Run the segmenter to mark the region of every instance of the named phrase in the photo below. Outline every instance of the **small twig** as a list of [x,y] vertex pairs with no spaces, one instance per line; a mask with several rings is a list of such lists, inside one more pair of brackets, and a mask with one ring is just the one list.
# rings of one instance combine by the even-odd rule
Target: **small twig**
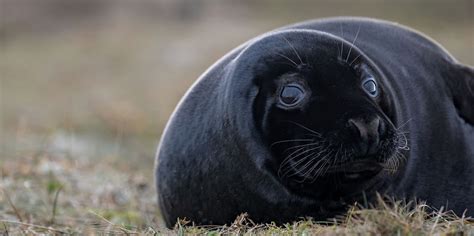
[[16,224],[26,226],[42,229],[50,231],[58,232],[60,233],[67,234],[68,232],[62,230],[51,228],[53,227],[47,227],[33,224],[21,222],[15,221],[4,220],[0,220],[0,222],[5,223],[12,224]]
[[6,190],[2,188],[2,192],[3,192],[9,204],[12,208],[15,214],[19,221],[24,222],[23,218],[22,218],[20,213],[11,200],[11,199]]
[[100,218],[100,219],[104,221],[110,225],[114,227],[115,227],[119,228],[122,232],[128,235],[133,234],[138,234],[138,232],[132,231],[125,228],[119,225],[113,223],[106,219],[106,218],[91,210],[89,212]]

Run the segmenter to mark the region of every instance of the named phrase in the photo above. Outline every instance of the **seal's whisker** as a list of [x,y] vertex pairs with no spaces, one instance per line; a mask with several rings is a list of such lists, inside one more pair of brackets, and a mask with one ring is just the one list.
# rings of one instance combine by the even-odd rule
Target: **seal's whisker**
[[[302,155],[303,154],[304,154],[311,151],[315,150],[319,148],[319,146],[317,147],[309,148],[305,150],[303,149],[306,149],[303,147],[297,150],[290,154],[287,158],[295,158]],[[301,151],[303,152],[298,153],[301,150],[303,150],[305,151]],[[298,154],[296,154],[297,152]]]
[[[326,149],[324,149],[315,154],[314,152],[307,155],[294,163],[291,163],[291,160],[295,158],[294,157],[289,159],[286,163],[282,163],[278,172],[279,172],[279,176],[285,177],[289,173],[295,169],[296,169],[296,172],[295,173],[297,174],[301,168],[298,168],[299,165],[304,162],[307,158],[312,156],[316,156],[316,157],[320,155],[326,151]],[[288,177],[292,176],[294,175],[290,175]]]
[[[301,183],[305,181],[307,179],[308,175],[312,170],[315,166],[317,166],[320,161],[319,159],[314,165],[313,162],[317,159],[315,158],[321,155],[319,154],[315,155],[314,155],[312,159],[305,165],[301,168],[296,171],[290,175],[288,176],[290,177],[295,175],[299,175],[297,176],[303,179],[299,180],[295,180],[296,182]],[[326,148],[325,152],[327,150]]]
[[[308,178],[311,180],[311,183],[315,181],[320,175],[321,172],[322,174],[322,171],[329,162],[327,159],[329,156],[329,154],[325,156],[315,164],[313,166],[310,170],[306,176],[305,174],[305,179]],[[322,163],[322,165],[318,164],[321,163]]]
[[[318,149],[320,147],[314,147],[316,148],[311,148],[301,152],[299,152],[305,148],[302,148],[295,151],[289,155],[284,159],[280,165],[281,167],[284,166],[292,160],[306,153],[311,152]],[[298,162],[304,159],[305,158],[301,158]]]
[[405,134],[401,132],[397,132],[397,136],[396,140],[397,144],[397,149],[409,150],[408,141],[408,139]]
[[[343,144],[341,143],[338,149],[338,150],[334,156],[335,157],[331,160],[333,160],[331,165],[330,165],[325,169],[327,170],[324,170],[323,174],[325,174],[332,164],[333,167],[338,162],[339,152],[343,153],[341,152],[343,149]],[[343,156],[346,152],[346,149],[344,149],[344,153]]]
[[395,160],[396,164],[395,162],[396,166],[395,166],[397,170],[400,165],[400,163],[405,157],[401,152],[397,152],[396,158]]
[[272,147],[277,144],[285,143],[290,142],[305,142],[314,141],[314,139],[291,139],[287,140],[283,140],[275,142],[270,145],[270,147]]
[[284,153],[293,149],[299,148],[302,147],[306,147],[316,145],[321,145],[321,142],[316,142],[314,143],[304,144],[298,145],[291,147],[288,148],[283,151],[283,153]]
[[319,137],[321,137],[321,134],[303,125],[296,122],[291,121],[287,120],[284,121],[287,122],[288,122],[298,126],[302,128],[307,130],[308,131],[318,136]]
[[394,156],[394,157],[391,158],[386,161],[386,163],[384,163],[383,168],[385,170],[391,172],[389,173],[393,173],[394,171],[394,159],[398,158]]
[[413,118],[410,118],[395,129],[398,131],[399,130],[404,126],[409,123],[412,119]]
[[[330,157],[334,150],[332,150],[320,159],[312,168],[310,173],[314,171],[314,174],[311,175],[311,178],[313,181],[319,177],[322,173],[324,169],[329,162],[328,159]],[[322,162],[324,164],[320,165],[318,164]]]
[[398,146],[397,149],[406,150],[407,151],[411,149],[409,147],[406,141],[405,143]]
[[285,36],[283,36],[283,38],[289,45],[293,50],[296,55],[299,59],[302,65],[305,64],[302,60],[300,56],[295,48]]
[[400,152],[396,152],[396,155],[394,161],[393,171],[395,171],[399,168],[400,164],[401,161],[404,160],[405,156]]
[[[336,154],[333,159],[333,163],[332,161],[331,166],[328,166],[328,167],[325,171],[324,173],[326,173],[328,169],[332,166],[336,166],[336,165],[339,161],[339,159],[343,160],[345,158],[346,152],[348,150],[344,149],[344,152],[341,152],[342,155],[340,155],[343,157],[339,158],[341,156],[339,155]],[[342,151],[342,144],[340,148]]]
[[[294,159],[309,151],[313,151],[318,149],[321,147],[319,146],[311,148],[301,147],[291,153],[287,156],[283,160],[280,164],[279,171],[283,168]],[[305,150],[306,148],[306,152]]]
[[316,171],[314,175],[312,177],[312,183],[318,179],[316,178],[320,178],[319,177],[324,175],[327,170],[330,166],[329,163],[331,162],[328,160],[326,160],[321,167],[317,170]]
[[290,66],[295,67],[293,63],[281,62],[277,62],[274,64],[281,64]]
[[406,161],[406,157],[402,152],[398,152],[399,156],[399,160],[402,161]]
[[[287,164],[291,163],[294,159],[300,156],[309,151],[313,151],[314,150],[318,148],[311,149],[313,150],[307,149],[304,152],[305,148],[303,147],[302,147],[288,155],[280,164],[280,169],[281,169],[288,165]],[[300,159],[301,161],[301,158]]]
[[394,173],[397,171],[401,163],[406,160],[405,154],[404,156],[403,153],[397,150],[393,155],[393,156],[386,161],[383,166],[385,171],[386,170],[393,174]]
[[[318,158],[321,156],[321,155],[329,150],[329,148],[325,148],[324,150],[318,153],[313,157]],[[316,165],[322,160],[320,159],[319,158],[318,163],[317,161],[315,165]],[[324,156],[323,157],[324,159]]]
[[[306,172],[307,172],[310,170],[306,171],[305,173],[300,174],[299,172],[298,175],[299,178],[295,180],[295,182],[300,183],[301,183],[305,182],[307,178],[307,174]],[[291,176],[296,175],[296,173],[294,174]],[[303,172],[303,171],[304,170],[300,171]]]
[[349,51],[347,56],[345,60],[347,62],[350,56],[352,48],[353,48],[355,41],[356,41],[360,31],[360,24],[359,26],[354,39],[352,43]]
[[[334,153],[334,150],[332,150],[332,151],[327,154],[327,155],[322,158],[321,157],[321,161],[323,161],[326,163],[316,170],[316,175],[319,171],[319,173],[323,172],[321,171],[325,169],[324,168],[328,163],[329,165],[330,160],[328,158],[332,156],[330,155]],[[336,154],[333,155],[333,156],[334,157]]]
[[409,118],[406,122],[403,123],[395,129],[396,135],[396,141],[397,149],[408,150],[409,150],[408,140],[409,139],[405,136],[410,133],[409,131],[405,131],[401,130],[403,126],[407,125],[412,119],[413,118]]
[[[279,169],[279,175],[285,177],[285,176],[290,177],[294,175],[295,174],[286,175],[293,171],[293,169],[296,169],[296,167],[303,163],[309,157],[313,155],[314,154],[310,153],[299,160],[293,163],[294,164],[285,165],[287,164],[283,165],[283,168],[281,168],[281,172]],[[290,160],[294,159],[295,158],[291,158]]]
[[[338,150],[337,148],[337,152],[333,155],[332,162],[332,164],[331,161],[327,161],[328,164],[326,168],[321,170],[321,175],[324,175],[331,166],[331,165],[335,165],[337,162],[338,156],[340,151],[341,153],[342,149],[342,144],[340,144]],[[331,164],[329,164],[330,162]]]
[[347,157],[347,151],[349,150],[345,149],[344,148],[344,152],[342,160],[346,159]]
[[290,61],[295,67],[296,69],[298,66],[298,64],[288,57],[280,53],[276,52],[275,51],[276,54]]
[[300,168],[291,175],[289,176],[298,175],[299,177],[303,177],[303,180],[301,181],[296,181],[299,182],[304,182],[307,178],[309,173],[311,173],[314,168],[320,163],[321,159],[319,160],[313,165],[313,162],[322,154],[329,150],[328,148],[327,148],[322,151],[312,156],[313,158],[301,168]]
[[299,177],[303,177],[303,181],[305,180],[308,173],[308,171],[309,173],[314,165],[313,166],[313,162],[315,161],[314,155],[306,164],[297,171],[295,172],[291,175],[289,176],[298,175]]
[[[283,168],[283,169],[296,158],[305,153],[301,153],[305,148],[301,148],[297,150],[296,150],[286,157],[285,158],[280,164],[279,171]],[[297,152],[298,154],[295,157],[295,155]],[[300,160],[302,159],[301,157]],[[299,151],[300,153],[298,153]]]
[[352,60],[350,64],[349,62],[349,66],[353,66],[351,65],[362,55],[360,54]]

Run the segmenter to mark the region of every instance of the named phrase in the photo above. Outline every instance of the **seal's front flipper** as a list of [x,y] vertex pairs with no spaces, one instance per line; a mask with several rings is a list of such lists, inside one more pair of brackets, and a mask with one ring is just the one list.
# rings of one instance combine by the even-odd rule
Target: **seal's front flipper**
[[448,76],[445,76],[445,80],[450,90],[450,94],[452,97],[455,106],[460,116],[469,124],[474,125],[474,68],[470,66],[459,64],[454,64],[448,73]]

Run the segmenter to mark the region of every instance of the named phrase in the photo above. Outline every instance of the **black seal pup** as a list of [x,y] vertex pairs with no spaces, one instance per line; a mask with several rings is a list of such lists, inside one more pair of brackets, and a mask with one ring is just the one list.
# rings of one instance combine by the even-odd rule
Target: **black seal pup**
[[418,198],[435,207],[446,206],[460,215],[467,209],[467,215],[472,215],[474,210],[474,90],[473,69],[458,62],[437,43],[417,31],[389,22],[364,18],[331,18],[301,23],[275,30],[248,41],[222,58],[203,74],[186,94],[172,116],[161,139],[156,160],[156,181],[159,205],[167,226],[171,227],[178,218],[186,218],[198,224],[223,224],[232,222],[239,213],[246,212],[257,222],[274,222],[283,223],[307,216],[322,220],[342,212],[354,201],[372,200],[376,192],[392,195],[401,198]]

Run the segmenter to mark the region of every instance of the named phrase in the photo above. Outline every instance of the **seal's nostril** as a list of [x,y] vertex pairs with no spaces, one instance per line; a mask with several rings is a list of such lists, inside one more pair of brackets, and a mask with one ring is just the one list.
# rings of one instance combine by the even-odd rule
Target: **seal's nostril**
[[362,133],[360,129],[362,128],[360,124],[359,125],[357,121],[353,119],[349,119],[348,121],[348,125],[350,129],[355,136],[357,137],[361,137],[362,135]]
[[378,138],[379,134],[380,124],[381,124],[380,119],[379,117],[376,117],[371,120],[371,121],[366,124],[367,126],[367,130],[368,136],[374,138]]
[[366,123],[361,119],[352,119],[352,118],[348,120],[348,122],[356,137],[362,140],[362,141],[366,141],[366,140],[368,137],[368,127]]
[[385,128],[383,122],[377,115],[371,119],[352,118],[348,120],[348,124],[355,138],[357,143],[359,143],[360,151],[363,155],[368,155],[375,154],[378,149],[380,139],[380,135],[384,132]]

